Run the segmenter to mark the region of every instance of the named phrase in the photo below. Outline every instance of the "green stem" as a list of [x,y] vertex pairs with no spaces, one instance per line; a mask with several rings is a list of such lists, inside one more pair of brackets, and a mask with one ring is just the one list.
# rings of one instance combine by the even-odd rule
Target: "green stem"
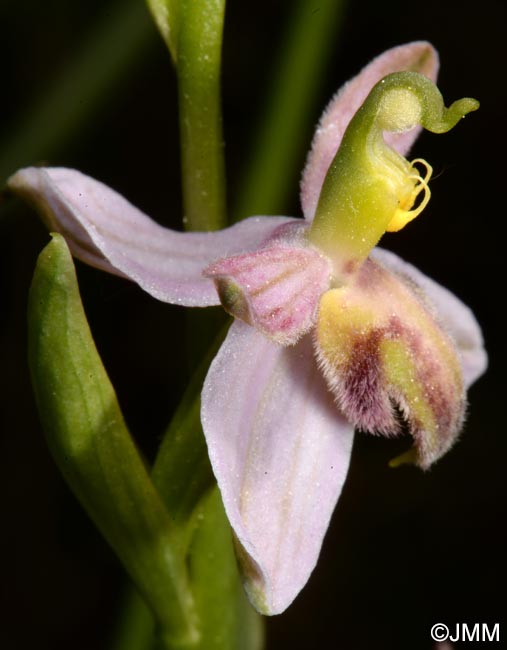
[[213,477],[200,420],[200,393],[208,368],[226,333],[226,326],[221,331],[193,376],[168,429],[162,441],[152,473],[152,479],[180,536],[189,569],[190,582],[198,619],[200,639],[194,650],[260,650],[263,642],[262,620],[248,602],[239,579],[229,524],[226,517],[219,492]]
[[[261,650],[263,641],[262,619],[249,604],[239,580],[230,529],[212,473],[200,420],[200,393],[207,370],[225,335],[224,326],[193,376],[163,438],[151,476],[158,493],[163,501],[174,528],[178,533],[178,552],[185,556],[190,578],[190,585],[196,610],[199,639],[185,647],[189,650]],[[142,602],[130,602],[124,616],[140,622],[145,627],[134,625],[135,641],[131,641],[128,650],[152,650],[153,632],[143,615],[145,607]],[[122,640],[128,633],[130,625],[127,621],[119,628],[113,650],[120,650]]]
[[109,98],[114,87],[127,78],[133,63],[139,61],[140,53],[148,44],[154,32],[145,7],[136,0],[116,3],[104,13],[104,17],[83,45],[80,52],[70,61],[61,74],[45,91],[44,95],[14,127],[12,135],[0,147],[0,184],[18,168],[50,159],[75,135],[79,135],[81,125],[90,121],[91,115]]
[[152,614],[142,598],[138,594],[134,587],[129,584],[121,606],[120,616],[113,634],[113,639],[109,646],[111,650],[150,650],[153,641],[154,627],[154,622]]
[[[152,472],[152,479],[160,495],[171,518],[180,529],[192,527],[196,507],[205,494],[213,486],[214,481],[200,422],[200,394],[207,370],[227,331],[224,326],[190,381],[162,440]],[[183,536],[188,540],[190,534],[188,530]]]
[[280,56],[275,68],[271,85],[272,90],[259,131],[255,133],[255,147],[241,187],[238,203],[234,211],[234,219],[239,220],[253,214],[282,214],[285,210],[292,191],[297,185],[297,161],[303,157],[305,137],[309,116],[315,113],[320,96],[319,91],[325,66],[328,61],[331,49],[336,47],[336,43],[341,21],[344,12],[345,0],[322,0],[316,4],[313,0],[299,0],[290,22],[280,50]]
[[180,0],[179,13],[177,59],[177,72],[178,76],[184,217],[186,228],[190,230],[212,230],[224,227],[226,223],[225,182],[225,171],[221,115],[220,82],[221,51],[225,0]]

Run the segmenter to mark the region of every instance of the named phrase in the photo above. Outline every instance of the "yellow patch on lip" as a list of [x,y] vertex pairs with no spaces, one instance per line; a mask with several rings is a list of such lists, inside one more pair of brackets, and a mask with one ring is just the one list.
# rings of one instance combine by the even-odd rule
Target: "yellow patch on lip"
[[321,298],[315,334],[315,345],[320,366],[338,405],[359,430],[393,437],[400,432],[400,414],[413,437],[418,465],[426,469],[451,446],[458,434],[462,424],[465,404],[461,367],[453,342],[439,326],[430,312],[409,286],[374,261],[368,259],[348,285],[328,290]]

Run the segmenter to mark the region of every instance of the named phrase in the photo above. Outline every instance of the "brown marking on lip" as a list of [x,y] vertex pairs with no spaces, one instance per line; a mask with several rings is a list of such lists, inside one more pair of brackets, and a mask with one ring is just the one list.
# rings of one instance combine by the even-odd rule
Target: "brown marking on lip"
[[343,370],[339,404],[359,429],[387,436],[394,436],[400,433],[400,415],[406,423],[420,453],[423,466],[429,463],[427,456],[435,445],[430,439],[431,433],[419,419],[405,398],[404,391],[387,384],[380,349],[381,341],[388,339],[402,341],[414,363],[416,373],[415,380],[423,389],[423,398],[432,413],[436,427],[434,431],[437,441],[434,453],[449,446],[462,424],[464,409],[464,400],[459,387],[449,382],[446,376],[447,372],[431,349],[425,345],[419,332],[405,326],[401,319],[395,316],[391,318],[386,327],[373,329],[366,333],[361,332],[353,341],[348,356],[349,360]]
[[[322,332],[321,347],[317,346],[320,365],[339,406],[355,426],[363,430],[387,436],[394,436],[401,432],[403,422],[414,439],[418,465],[426,469],[449,448],[456,438],[464,419],[465,401],[459,363],[453,343],[446,333],[439,327],[431,310],[427,308],[423,300],[373,260],[366,260],[350,284],[344,288],[332,290],[334,303],[327,303]],[[337,331],[333,335],[333,317]]]
[[[414,365],[416,372],[416,380],[423,388],[424,398],[434,418],[436,435],[438,440],[438,449],[433,450],[446,449],[452,442],[462,425],[465,411],[465,401],[463,387],[459,382],[450,381],[445,375],[449,372],[432,352],[431,348],[425,345],[419,332],[411,328],[405,327],[399,318],[394,317],[390,320],[389,328],[396,336],[402,338],[412,358],[418,361]],[[428,453],[428,440],[423,439],[431,433],[425,429],[424,423],[420,422],[412,411],[404,414],[411,433],[422,456]],[[423,465],[428,463],[428,458],[421,458]]]
[[383,290],[385,281],[385,273],[384,269],[371,259],[367,259],[361,266],[355,277],[355,282],[358,289],[364,291],[368,294],[374,294],[379,290]]
[[348,260],[347,260],[343,266],[343,267],[342,271],[344,275],[353,275],[358,269],[360,265],[358,260],[353,258]]
[[349,357],[349,361],[343,370],[343,379],[341,399],[341,406],[349,415],[357,427],[368,432],[386,435],[397,435],[399,428],[395,418],[390,400],[384,388],[385,382],[380,351],[380,344],[384,335],[384,330],[380,328],[371,329],[365,336],[361,332],[352,343]]

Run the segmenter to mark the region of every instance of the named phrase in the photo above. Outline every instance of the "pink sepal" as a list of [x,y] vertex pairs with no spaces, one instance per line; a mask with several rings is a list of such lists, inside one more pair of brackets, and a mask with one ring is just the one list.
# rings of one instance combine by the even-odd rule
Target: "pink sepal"
[[246,589],[255,607],[264,614],[277,614],[286,609],[306,583],[317,561],[324,536],[347,474],[353,439],[353,428],[338,411],[315,362],[310,337],[305,337],[294,347],[284,348],[272,342],[253,328],[236,320],[210,368],[202,394],[202,423],[213,468],[237,543],[238,556]]
[[190,306],[205,306],[220,303],[213,283],[202,275],[202,270],[214,259],[256,249],[282,224],[294,220],[282,217],[252,217],[222,231],[184,233],[162,227],[127,201],[124,197],[102,183],[76,170],[61,168],[32,168],[21,169],[9,179],[9,188],[29,201],[41,214],[49,229],[59,232],[66,238],[73,255],[92,266],[133,280],[154,297],[165,302]]
[[396,275],[415,290],[421,299],[425,301],[427,306],[441,326],[453,339],[460,359],[464,382],[467,389],[487,370],[488,360],[481,329],[471,309],[450,291],[393,253],[377,247],[372,253],[372,257]]

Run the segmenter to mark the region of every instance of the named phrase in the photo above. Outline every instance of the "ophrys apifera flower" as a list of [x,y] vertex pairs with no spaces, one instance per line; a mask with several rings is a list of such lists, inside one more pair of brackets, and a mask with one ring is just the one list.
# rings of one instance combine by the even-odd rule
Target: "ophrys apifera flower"
[[283,217],[252,217],[220,232],[182,233],[162,228],[105,185],[72,169],[23,169],[11,178],[9,187],[35,204],[50,228],[64,234],[74,254],[85,262],[133,280],[154,297],[176,305],[203,306],[221,303],[236,318],[208,373],[202,392],[202,423],[210,458],[234,535],[247,591],[258,610],[271,614],[283,611],[305,584],[317,560],[328,523],[346,477],[355,429],[392,437],[405,427],[413,436],[412,460],[425,469],[449,449],[460,431],[464,416],[466,387],[483,372],[486,362],[480,330],[471,312],[457,298],[393,254],[374,248],[385,231],[398,231],[422,211],[429,199],[430,165],[419,158],[410,162],[403,157],[422,127],[439,134],[452,128],[464,115],[478,107],[474,99],[459,100],[446,109],[435,85],[437,55],[428,43],[413,43],[390,50],[372,62],[332,100],[318,127],[302,182],[303,219]]

